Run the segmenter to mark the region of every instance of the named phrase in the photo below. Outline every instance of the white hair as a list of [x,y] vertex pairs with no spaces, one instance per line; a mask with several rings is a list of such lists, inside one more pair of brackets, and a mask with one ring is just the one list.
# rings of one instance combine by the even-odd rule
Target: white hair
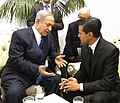
[[44,21],[44,19],[48,16],[53,16],[53,14],[48,11],[44,10],[40,10],[40,12],[39,10],[36,16],[36,19],[40,19],[42,21],[40,22]]

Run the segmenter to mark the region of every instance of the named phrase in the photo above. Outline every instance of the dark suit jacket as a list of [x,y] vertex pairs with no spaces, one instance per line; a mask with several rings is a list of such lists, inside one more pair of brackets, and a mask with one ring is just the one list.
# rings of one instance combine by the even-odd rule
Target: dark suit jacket
[[82,51],[81,58],[82,60],[80,69],[75,75],[75,79],[76,77],[79,82],[79,83],[83,83],[83,87],[85,92],[90,93],[92,93],[96,91],[111,91],[115,86],[118,79],[118,65],[119,53],[119,49],[115,47],[115,46],[101,38],[98,43],[96,47],[92,61],[92,67],[90,72],[89,65],[89,61],[88,46],[84,45],[83,47],[82,45]]
[[73,22],[69,24],[66,38],[66,43],[63,53],[64,55],[65,53],[66,57],[70,57],[74,56],[77,57],[78,56],[77,47],[81,47],[81,42],[78,36],[78,29],[79,31],[78,25],[78,21],[74,21],[76,22]]
[[51,34],[47,34],[49,35],[45,37],[43,44],[43,51],[40,50],[35,38],[32,28],[30,27],[31,28],[26,28],[21,30],[15,31],[12,36],[9,52],[9,58],[5,67],[2,72],[2,77],[3,81],[7,79],[14,78],[12,77],[18,78],[22,78],[22,80],[24,79],[33,83],[35,83],[37,77],[38,71],[39,64],[40,65],[45,64],[46,57],[49,55],[52,59],[55,59],[57,55],[57,52],[56,54],[54,45],[53,41],[53,38]]
[[[59,48],[59,43],[58,34],[58,30],[62,30],[64,27],[63,21],[62,20],[62,16],[60,10],[56,7],[54,7],[51,3],[51,11],[54,16],[55,22],[54,27],[53,27],[51,32],[53,36],[53,40],[55,44],[56,49]],[[44,9],[42,1],[40,4],[35,4],[32,8],[30,13],[28,17],[27,24],[28,27],[33,25],[34,24],[36,15],[39,10],[43,10]]]

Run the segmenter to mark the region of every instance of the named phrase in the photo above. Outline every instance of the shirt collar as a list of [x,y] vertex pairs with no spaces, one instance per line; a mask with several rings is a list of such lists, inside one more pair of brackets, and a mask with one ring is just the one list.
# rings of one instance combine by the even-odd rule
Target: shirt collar
[[41,3],[43,3],[43,7],[45,7],[47,5],[50,7],[48,8],[51,13],[51,3],[47,4],[43,2]]
[[91,48],[93,52],[93,55],[95,50],[95,49],[98,42],[100,38],[100,37],[91,45],[89,45]]
[[51,6],[51,3],[47,4],[43,2],[43,6],[47,5],[50,6]]
[[32,28],[35,35],[36,40],[38,45],[40,44],[41,39],[41,35],[37,30],[33,24]]

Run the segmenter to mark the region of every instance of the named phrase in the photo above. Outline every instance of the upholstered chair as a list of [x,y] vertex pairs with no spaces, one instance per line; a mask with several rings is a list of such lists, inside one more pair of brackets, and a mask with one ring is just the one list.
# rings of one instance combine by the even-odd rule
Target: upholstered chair
[[5,65],[8,58],[8,53],[9,49],[10,41],[10,40],[8,39],[0,41],[0,72],[4,66]]
[[[3,39],[3,38],[0,40],[0,73],[3,67],[5,66],[6,63],[8,58],[8,51],[9,51],[10,39],[6,39],[6,38]],[[2,99],[4,99],[4,95],[5,94],[3,88],[1,87],[1,85],[0,85],[1,93],[2,94],[1,97],[2,97]],[[1,84],[1,83],[0,84]]]
[[[120,37],[115,37],[117,38],[113,39],[112,43],[117,47],[119,48],[119,54],[120,52]],[[119,55],[119,63],[118,68],[119,76],[120,78],[120,53]]]

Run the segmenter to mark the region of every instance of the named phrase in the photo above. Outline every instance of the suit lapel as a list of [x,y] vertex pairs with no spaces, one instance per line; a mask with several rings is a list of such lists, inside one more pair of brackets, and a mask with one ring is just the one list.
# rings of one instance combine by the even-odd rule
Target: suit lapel
[[87,65],[86,64],[87,67],[88,68],[89,68],[89,69],[88,69],[87,69],[89,75],[90,71],[90,69],[89,62],[89,58],[88,60],[89,56],[89,53],[87,53],[88,56],[87,55],[88,59],[87,57],[86,61]]
[[33,45],[32,46],[35,50],[38,57],[40,57],[40,54],[42,54],[42,52],[39,48],[37,42],[35,38],[35,36],[33,32],[32,27],[30,27],[29,30],[29,37]]
[[98,63],[100,57],[102,53],[102,49],[103,47],[100,42],[101,41],[100,39],[96,47],[93,57],[93,62],[92,63],[90,75],[91,79],[92,79],[94,72],[96,68],[95,68],[97,63]]

